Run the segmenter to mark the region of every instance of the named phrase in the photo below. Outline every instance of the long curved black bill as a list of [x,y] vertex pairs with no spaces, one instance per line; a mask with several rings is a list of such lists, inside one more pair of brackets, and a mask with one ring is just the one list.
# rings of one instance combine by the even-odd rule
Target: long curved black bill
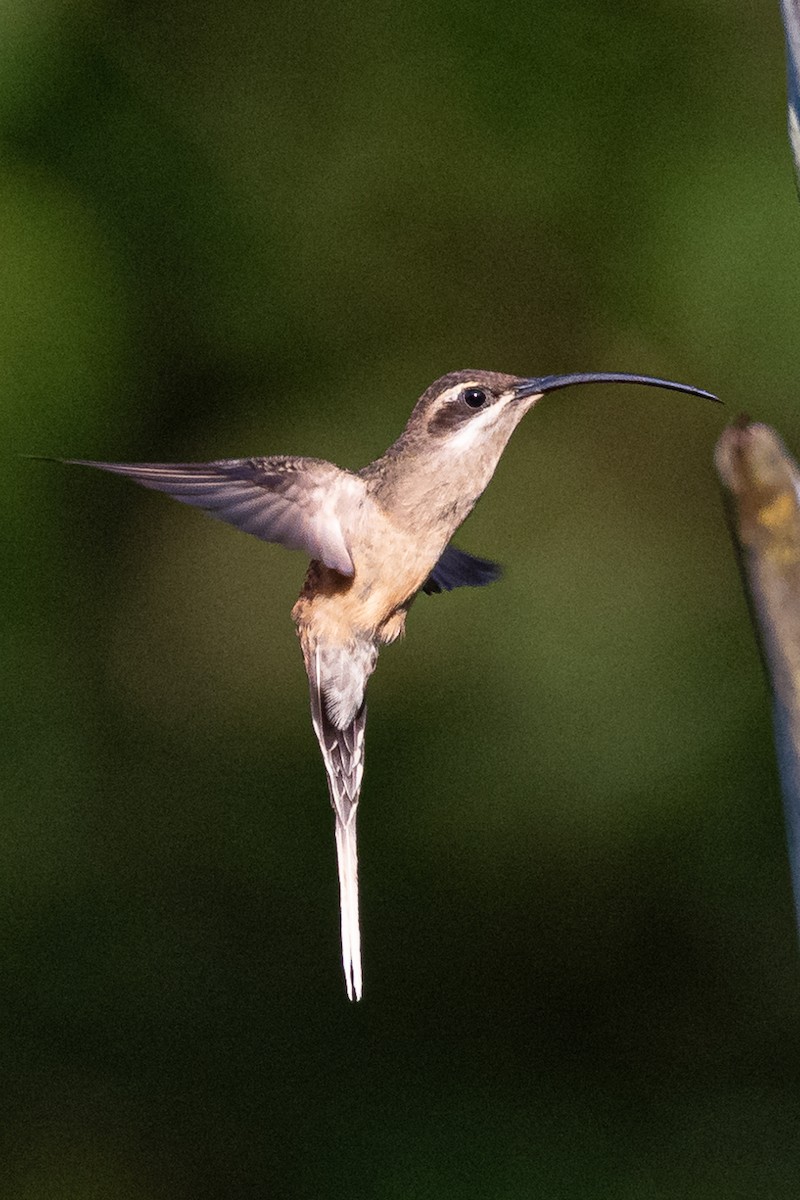
[[688,385],[666,380],[642,375],[621,373],[572,373],[574,374],[553,375],[523,380],[515,390],[517,397],[522,398],[545,393],[562,388],[579,384],[601,384],[624,383],[656,387],[695,395],[719,403],[719,398],[707,391]]

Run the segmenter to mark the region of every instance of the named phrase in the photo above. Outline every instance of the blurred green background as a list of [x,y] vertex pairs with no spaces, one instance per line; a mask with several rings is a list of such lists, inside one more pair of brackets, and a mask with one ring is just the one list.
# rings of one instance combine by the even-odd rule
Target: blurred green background
[[[2,815],[0,822],[0,1194],[13,1200],[173,1200],[348,1197],[381,1200],[793,1197],[800,1186],[798,960],[766,692],[720,506],[710,453],[722,424],[744,408],[800,447],[800,221],[785,130],[783,43],[777,4],[677,0],[522,3],[165,3],[38,0],[0,8],[0,358],[5,532]],[[405,644],[385,652],[372,683],[360,834],[366,999],[351,1007],[341,980],[332,820],[290,613],[305,563],[120,480],[16,457],[24,452],[137,461],[305,452],[357,468],[397,436],[418,393],[443,371],[474,366],[527,374],[614,369],[666,375],[719,392],[726,411],[684,396],[626,388],[580,389],[546,399],[521,426],[459,544],[507,565],[501,585],[417,601]]]

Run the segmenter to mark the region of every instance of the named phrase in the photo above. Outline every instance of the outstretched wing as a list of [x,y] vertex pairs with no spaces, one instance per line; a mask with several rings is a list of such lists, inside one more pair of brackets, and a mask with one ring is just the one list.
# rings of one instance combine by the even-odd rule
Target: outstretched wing
[[146,487],[161,491],[261,539],[302,551],[344,575],[353,576],[354,568],[346,536],[347,515],[363,501],[364,483],[356,476],[322,460],[310,458],[274,457],[216,461],[196,464],[117,463],[76,460],[65,460],[127,476]]
[[450,543],[443,552],[421,590],[427,594],[436,594],[463,586],[478,587],[488,585],[501,577],[502,569],[498,564],[460,550]]

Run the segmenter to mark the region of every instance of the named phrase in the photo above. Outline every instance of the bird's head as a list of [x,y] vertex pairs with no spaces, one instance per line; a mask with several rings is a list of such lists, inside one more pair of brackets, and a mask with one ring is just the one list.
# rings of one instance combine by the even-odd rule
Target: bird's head
[[406,435],[419,446],[425,444],[438,455],[453,453],[464,459],[489,459],[495,465],[515,427],[528,410],[546,393],[572,385],[592,383],[633,383],[685,392],[713,400],[718,399],[709,393],[690,386],[647,376],[616,373],[579,373],[528,378],[481,370],[462,370],[441,377],[428,388],[416,405],[407,426]]

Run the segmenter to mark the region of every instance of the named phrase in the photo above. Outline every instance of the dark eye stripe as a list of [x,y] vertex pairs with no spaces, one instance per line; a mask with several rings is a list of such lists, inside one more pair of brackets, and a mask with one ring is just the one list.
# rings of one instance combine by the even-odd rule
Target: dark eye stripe
[[[428,433],[433,436],[441,436],[457,429],[462,425],[470,421],[476,413],[484,408],[488,402],[489,394],[487,390],[476,386],[463,389],[444,402],[440,401],[435,407],[427,426]],[[481,398],[479,403],[470,405],[466,395],[471,395],[477,400],[479,394]]]

